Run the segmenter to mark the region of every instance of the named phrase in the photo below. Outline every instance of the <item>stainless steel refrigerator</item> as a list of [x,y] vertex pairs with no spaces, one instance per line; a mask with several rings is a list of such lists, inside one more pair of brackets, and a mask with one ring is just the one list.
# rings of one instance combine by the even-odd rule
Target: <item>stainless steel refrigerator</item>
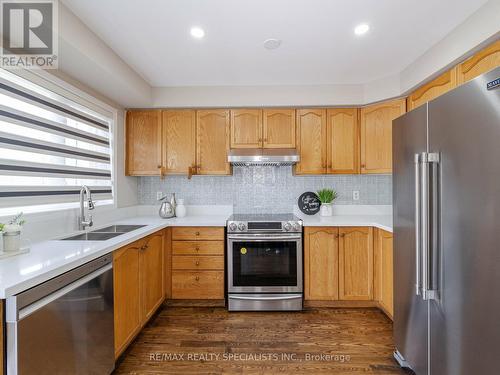
[[410,367],[419,375],[471,375],[500,373],[500,89],[500,68],[497,68],[404,115],[393,122],[393,161],[394,253],[394,333],[396,349],[395,357],[402,366]]

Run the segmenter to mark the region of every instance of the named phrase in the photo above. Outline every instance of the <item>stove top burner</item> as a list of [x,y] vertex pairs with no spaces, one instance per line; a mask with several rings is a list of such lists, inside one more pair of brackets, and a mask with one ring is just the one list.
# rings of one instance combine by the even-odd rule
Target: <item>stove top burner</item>
[[258,221],[263,222],[271,222],[294,221],[299,221],[300,219],[291,213],[284,213],[282,214],[233,214],[229,219],[229,221],[239,221],[254,222]]

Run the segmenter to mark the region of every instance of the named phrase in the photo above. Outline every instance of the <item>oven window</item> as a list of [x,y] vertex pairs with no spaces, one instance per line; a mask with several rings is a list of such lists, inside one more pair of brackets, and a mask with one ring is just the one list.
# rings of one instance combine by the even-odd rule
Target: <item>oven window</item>
[[233,262],[233,283],[235,287],[258,286],[297,286],[297,243],[293,241],[265,242],[239,242],[233,242],[232,248]]

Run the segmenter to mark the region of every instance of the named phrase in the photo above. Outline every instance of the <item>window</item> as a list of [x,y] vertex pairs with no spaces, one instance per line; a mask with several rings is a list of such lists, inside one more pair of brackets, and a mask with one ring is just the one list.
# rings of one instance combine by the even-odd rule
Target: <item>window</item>
[[112,119],[82,105],[8,72],[2,71],[0,75],[0,215],[23,210],[34,211],[71,207],[78,201],[81,185],[88,185],[92,192],[94,200],[99,204],[113,203],[111,133]]

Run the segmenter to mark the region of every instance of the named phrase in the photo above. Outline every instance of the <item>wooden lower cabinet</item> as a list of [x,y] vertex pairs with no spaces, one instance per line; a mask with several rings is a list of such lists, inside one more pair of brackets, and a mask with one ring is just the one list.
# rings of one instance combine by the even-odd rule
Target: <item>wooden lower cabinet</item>
[[373,229],[369,227],[305,227],[304,267],[305,301],[373,301]]
[[165,294],[164,271],[164,264],[163,231],[160,231],[115,251],[113,255],[114,281],[115,356],[118,357],[125,349],[164,300]]
[[148,320],[162,303],[165,297],[164,265],[163,230],[148,237],[145,247],[141,254],[140,260],[141,260],[140,269],[142,292],[142,314],[143,320]]
[[225,299],[224,290],[225,273],[224,268],[224,228],[220,227],[173,227],[172,232],[172,245],[171,298],[181,300],[221,300]]
[[379,303],[383,310],[392,318],[394,309],[393,292],[393,237],[392,233],[379,229],[375,229],[374,238],[374,266],[374,294],[375,298]]
[[202,270],[204,271],[178,270],[172,270],[172,295],[173,299],[224,299],[224,271],[212,271]]
[[373,300],[373,228],[369,227],[347,227],[339,229],[339,300]]
[[330,227],[309,227],[305,229],[304,264],[305,275],[304,296],[305,300],[338,300],[338,228]]

